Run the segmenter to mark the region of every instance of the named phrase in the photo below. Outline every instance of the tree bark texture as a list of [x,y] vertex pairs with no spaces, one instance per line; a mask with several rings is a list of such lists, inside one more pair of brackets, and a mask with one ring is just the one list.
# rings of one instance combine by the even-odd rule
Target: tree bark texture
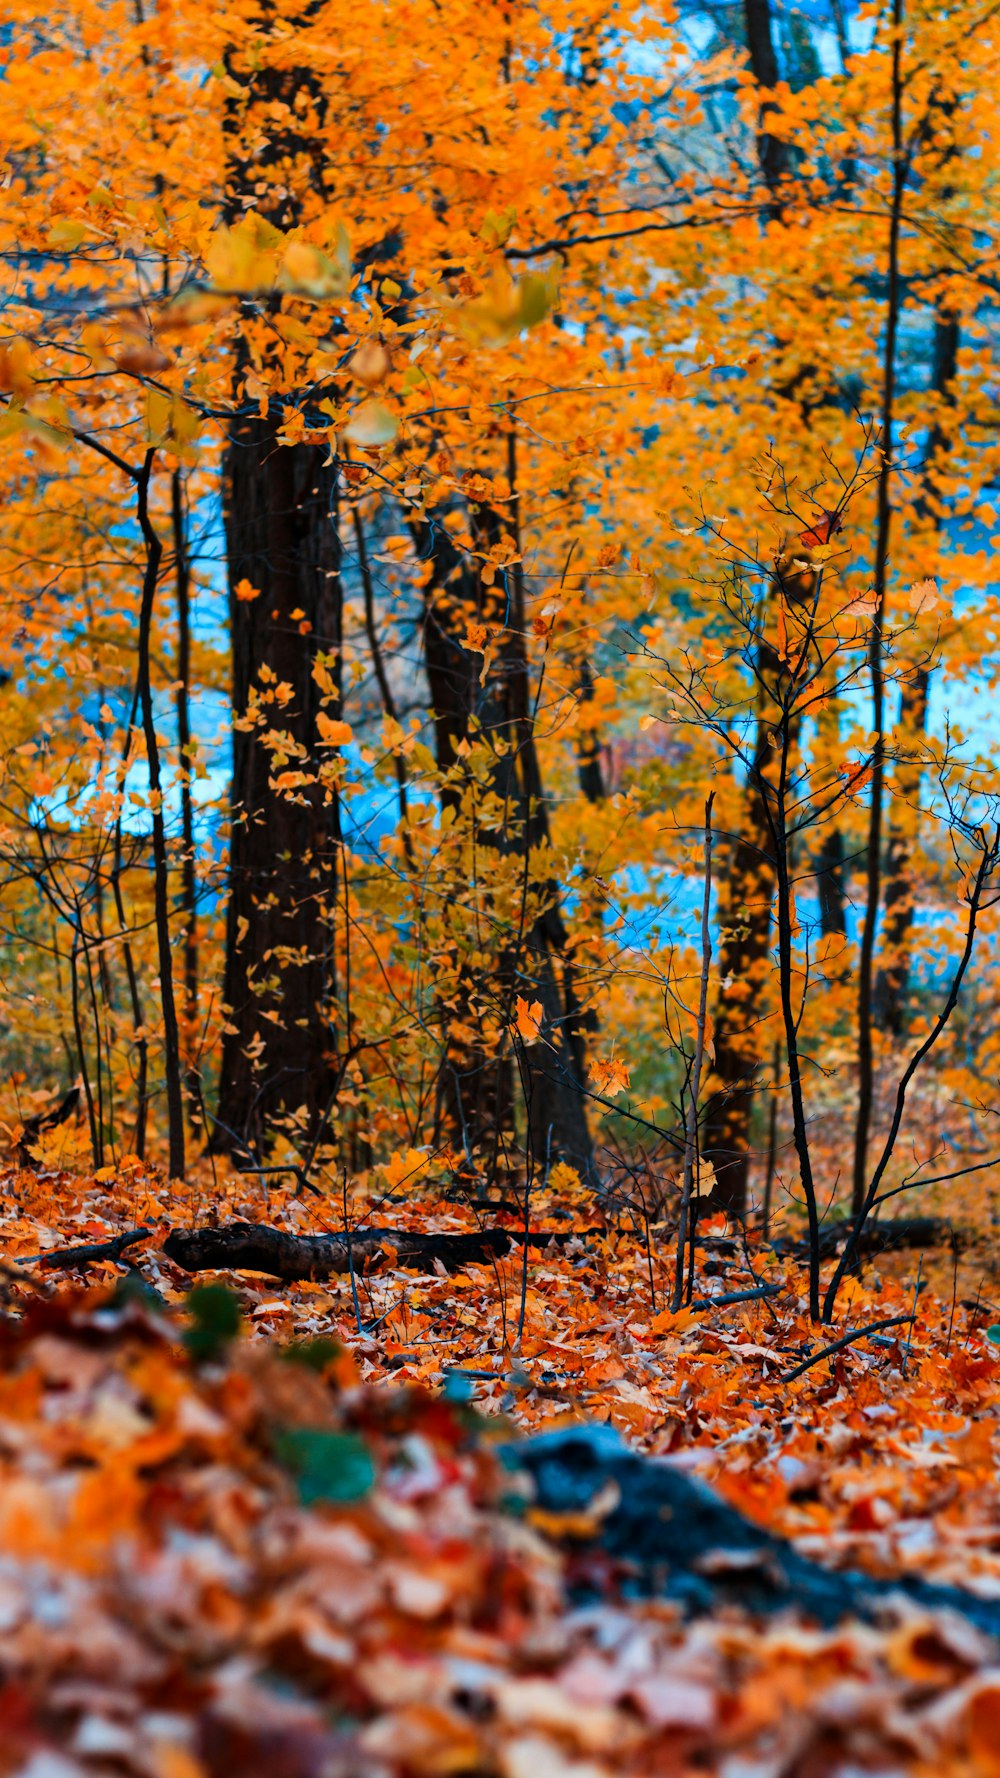
[[[505,1047],[489,1049],[469,1039],[477,1001],[489,999],[508,1023],[517,996],[542,1005],[541,1038],[521,1051],[528,1142],[536,1167],[561,1159],[590,1174],[594,1160],[584,1095],[584,1030],[570,943],[555,881],[538,883],[538,870],[549,844],[548,818],[534,733],[530,666],[525,645],[524,585],[519,562],[505,570],[505,586],[485,589],[476,562],[461,555],[443,526],[427,527],[420,540],[432,566],[425,592],[424,645],[440,770],[454,773],[441,799],[455,820],[476,823],[474,785],[455,770],[465,743],[478,737],[495,748],[488,788],[502,803],[508,814],[501,832],[475,832],[477,847],[520,857],[542,909],[520,930],[498,936],[494,979],[488,982],[461,979],[452,1025],[438,1085],[441,1117],[467,1150],[492,1151],[510,1130],[514,1099],[513,1055]],[[463,645],[469,618],[501,630],[493,660],[481,683],[482,658]],[[499,541],[505,527],[496,510],[485,506],[472,516],[479,547]]]
[[[302,1111],[307,1131],[314,1135],[328,1109],[333,1085],[334,919],[340,827],[336,785],[318,774],[335,757],[316,734],[322,692],[313,674],[320,656],[339,686],[342,602],[337,465],[314,443],[282,443],[280,401],[266,414],[245,394],[244,379],[252,361],[249,304],[247,334],[238,342],[234,372],[234,415],[224,462],[224,502],[230,600],[234,731],[229,888],[223,997],[226,1016],[213,1147],[259,1149],[276,1117]],[[322,189],[321,99],[313,76],[281,61],[282,36],[265,36],[272,9],[264,6],[264,51],[233,68],[240,83],[229,117],[227,215],[235,224],[248,204],[284,231],[301,222]],[[255,697],[280,685],[283,701],[263,705],[268,727],[288,736],[287,764],[313,780],[290,793],[275,786],[281,766],[255,730],[251,709]],[[263,163],[254,146],[257,125],[269,141]]]
[[[930,665],[925,661],[916,663],[902,691],[899,722],[901,744],[911,755],[900,759],[895,771],[895,803],[910,806],[915,827],[905,832],[896,819],[890,828],[886,852],[884,896],[883,961],[876,980],[874,999],[876,1023],[897,1037],[904,1032],[912,963],[912,928],[914,907],[913,856],[917,838],[915,829],[922,776],[921,743],[926,732],[930,681]],[[940,513],[934,492],[934,475],[952,447],[946,412],[952,403],[961,327],[956,317],[938,313],[935,322],[931,387],[939,411],[928,436],[924,459],[923,484],[913,513],[916,526],[939,529]]]
[[[275,789],[276,763],[254,726],[241,727],[263,669],[293,693],[285,706],[270,705],[270,720],[302,752],[290,762],[315,775],[331,754],[319,751],[316,721],[322,694],[312,672],[318,655],[338,656],[341,644],[341,571],[336,472],[318,446],[278,444],[272,421],[254,416],[235,421],[226,459],[226,532],[229,564],[234,713],[232,811],[224,998],[227,1022],[222,1051],[216,1145],[225,1148],[234,1139],[256,1148],[276,1114],[303,1109],[312,1128],[326,1109],[331,1088],[333,937],[339,814],[336,792],[317,780],[292,794]],[[242,601],[234,590],[246,580],[260,596]]]

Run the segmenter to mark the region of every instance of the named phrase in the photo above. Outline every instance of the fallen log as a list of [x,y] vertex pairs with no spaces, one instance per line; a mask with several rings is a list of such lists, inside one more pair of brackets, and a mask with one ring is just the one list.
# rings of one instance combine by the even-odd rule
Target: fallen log
[[370,1267],[381,1255],[394,1255],[394,1264],[430,1272],[440,1265],[451,1271],[505,1256],[515,1244],[543,1248],[554,1242],[560,1246],[577,1237],[602,1231],[522,1231],[493,1227],[469,1233],[415,1232],[383,1228],[358,1228],[347,1235],[295,1236],[269,1226],[238,1222],[214,1228],[173,1229],[162,1246],[166,1256],[188,1273],[228,1269],[261,1272],[286,1281],[317,1280]]
[[[869,1219],[862,1230],[856,1248],[858,1255],[873,1257],[886,1252],[952,1245],[962,1237],[949,1220],[940,1216],[915,1216],[887,1220]],[[852,1223],[849,1218],[822,1228],[819,1239],[820,1257],[824,1259],[832,1258],[844,1247],[851,1231]],[[772,1243],[773,1250],[782,1256],[809,1257],[809,1239],[791,1241],[778,1239]]]
[[829,1628],[848,1616],[872,1620],[902,1601],[929,1611],[956,1611],[986,1634],[1000,1638],[1000,1601],[907,1574],[884,1580],[852,1570],[832,1570],[799,1554],[791,1543],[756,1526],[701,1481],[686,1474],[669,1460],[646,1457],[628,1447],[610,1425],[576,1425],[507,1446],[503,1458],[511,1469],[527,1473],[546,1534],[558,1537],[560,1519],[569,1527],[564,1541],[583,1553],[573,1590],[580,1604],[599,1594],[607,1579],[586,1560],[586,1552],[601,1549],[620,1568],[625,1593],[669,1597],[691,1615],[714,1613],[729,1604],[762,1614],[793,1608]]
[[81,1267],[103,1261],[110,1261],[130,1264],[122,1257],[128,1249],[150,1238],[153,1232],[150,1227],[142,1227],[119,1234],[105,1241],[88,1243],[46,1251],[33,1257],[46,1269]]

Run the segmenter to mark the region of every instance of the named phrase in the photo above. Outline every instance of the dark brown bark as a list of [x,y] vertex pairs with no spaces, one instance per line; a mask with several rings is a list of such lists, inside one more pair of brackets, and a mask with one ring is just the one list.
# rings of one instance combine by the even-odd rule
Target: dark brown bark
[[888,243],[886,319],[882,367],[881,460],[877,492],[877,529],[873,583],[875,609],[869,632],[868,662],[872,694],[872,727],[876,738],[873,749],[866,864],[866,898],[858,967],[858,1094],[852,1180],[852,1211],[860,1219],[866,1198],[868,1146],[874,1099],[873,1018],[873,958],[881,892],[881,857],[885,760],[885,672],[883,632],[891,528],[897,340],[900,312],[900,241],[903,203],[908,171],[903,149],[902,0],[892,0],[891,103],[892,177]]
[[[715,1011],[713,1073],[716,1085],[704,1114],[702,1154],[716,1172],[713,1202],[740,1219],[746,1214],[750,1164],[750,1124],[760,1065],[762,990],[768,971],[775,865],[766,815],[758,785],[769,759],[769,714],[760,709],[740,831],[727,853],[719,890],[719,977],[721,984]],[[779,77],[769,0],[744,0],[744,24],[752,74],[762,90],[774,89]],[[762,100],[757,144],[758,166],[770,193],[775,197],[789,165],[786,145],[768,133],[766,125],[770,104]],[[780,666],[770,647],[758,651],[757,674],[776,679]],[[776,201],[769,210],[775,220],[781,210]]]
[[[507,815],[502,833],[476,833],[477,844],[485,851],[500,849],[523,857],[526,874],[538,865],[538,851],[549,846],[548,820],[535,741],[530,670],[524,639],[524,589],[519,564],[508,570],[505,589],[483,589],[477,565],[460,554],[442,525],[426,526],[419,539],[432,567],[425,598],[424,643],[439,767],[454,774],[441,799],[455,820],[476,819],[470,796],[472,786],[460,768],[459,749],[474,731],[497,749],[488,788],[503,801]],[[490,1004],[508,1024],[517,995],[542,1004],[542,1040],[520,1052],[530,1148],[538,1168],[560,1158],[590,1173],[593,1153],[585,1110],[583,1026],[569,940],[554,880],[540,887],[542,910],[520,930],[498,936],[495,969],[489,981],[474,981],[462,971],[452,1018],[460,1034],[474,1025],[477,1007]],[[492,1154],[510,1131],[514,1097],[513,1056],[502,1045],[492,1053],[461,1036],[448,1044],[440,1075],[439,1106],[443,1119],[469,1153]],[[480,684],[481,657],[463,646],[468,619],[503,625],[503,635],[484,683]],[[472,518],[479,546],[498,540],[505,526],[495,510],[482,507]]]
[[[960,1241],[960,1236],[947,1218],[917,1215],[867,1223],[855,1242],[855,1251],[858,1255],[873,1256],[886,1252],[928,1248],[932,1249]],[[823,1259],[831,1258],[841,1251],[849,1238],[853,1225],[843,1222],[823,1228],[819,1238],[820,1254]],[[808,1257],[809,1241],[791,1243],[778,1241],[774,1249],[780,1253],[792,1253],[797,1257]]]
[[[312,672],[319,656],[326,656],[335,682],[339,673],[342,602],[337,468],[317,444],[280,442],[281,412],[251,410],[241,388],[250,355],[241,341],[234,370],[235,415],[224,460],[225,518],[230,596],[234,732],[229,891],[223,996],[226,1012],[213,1148],[259,1148],[276,1118],[301,1111],[307,1136],[316,1136],[333,1092],[331,1005],[334,964],[333,923],[340,827],[336,786],[318,776],[335,755],[318,746],[317,719],[322,694]],[[228,119],[229,220],[239,219],[247,199],[272,223],[286,230],[300,221],[314,192],[322,191],[321,147],[314,127],[321,101],[312,75],[262,56],[253,66],[232,69],[241,84]],[[268,726],[288,736],[288,766],[312,780],[291,792],[276,788],[278,767],[248,715],[253,694],[268,692],[261,673],[291,689],[287,702],[263,705]],[[262,166],[252,148],[255,118],[266,124],[269,160]],[[235,592],[244,580],[259,596],[240,599]]]
[[[318,654],[339,655],[341,635],[341,594],[336,472],[319,447],[279,445],[273,422],[255,417],[236,420],[227,454],[226,530],[231,594],[234,732],[232,810],[224,999],[226,1013],[214,1147],[226,1149],[235,1139],[256,1149],[276,1115],[303,1109],[310,1131],[326,1109],[332,1084],[330,1002],[333,979],[333,921],[339,817],[337,794],[315,776],[330,751],[319,752],[316,720],[322,694],[312,672]],[[292,690],[287,705],[267,705],[269,721],[303,751],[290,762],[315,780],[291,794],[274,788],[277,769],[255,726],[241,728],[263,668]],[[259,597],[240,601],[232,591],[244,579],[259,589]]]
[[[770,0],[744,0],[744,22],[751,69],[755,79],[761,88],[772,89],[778,85],[779,73],[774,42]],[[781,139],[769,133],[766,120],[774,107],[765,100],[761,105],[757,149],[759,167],[770,192],[775,194],[788,169],[788,146]]]
[[[874,991],[874,1016],[879,1026],[897,1036],[903,1034],[911,969],[911,939],[914,904],[913,857],[915,835],[903,832],[895,822],[890,829],[885,866],[883,960]],[[924,457],[923,486],[913,514],[916,525],[937,528],[939,520],[933,489],[934,473],[951,448],[950,432],[943,410],[952,404],[961,328],[957,317],[938,313],[935,322],[931,390],[938,402],[936,417],[929,434]],[[929,667],[923,663],[916,665],[902,691],[899,725],[902,746],[911,750],[911,759],[902,758],[895,773],[895,788],[898,799],[914,808],[919,798],[922,773],[919,746],[926,730],[930,679]]]
[[[714,1020],[714,1090],[707,1104],[703,1118],[702,1158],[714,1168],[716,1182],[712,1195],[716,1206],[739,1218],[745,1215],[750,1167],[750,1125],[765,1035],[762,1025],[762,989],[769,970],[775,871],[772,841],[759,784],[770,758],[770,725],[759,715],[751,771],[745,793],[742,825],[730,848],[726,871],[720,883],[718,964],[720,985]],[[771,666],[773,658],[768,649],[764,665]]]
[[239,1222],[212,1228],[173,1229],[162,1248],[167,1257],[188,1272],[216,1269],[253,1270],[287,1280],[318,1279],[369,1269],[380,1261],[431,1272],[440,1264],[451,1270],[505,1256],[513,1244],[525,1243],[538,1249],[562,1244],[594,1231],[580,1230],[528,1232],[491,1227],[469,1233],[423,1233],[379,1227],[354,1229],[349,1236],[294,1236],[270,1226]]
[[193,768],[190,717],[190,601],[191,583],[184,484],[181,469],[174,469],[171,480],[175,580],[177,607],[177,648],[175,702],[177,726],[182,836],[181,877],[181,902],[184,918],[183,957],[184,1005],[182,1044],[188,1095],[194,1114],[201,1111],[201,1088],[197,1052],[198,972],[197,892],[193,797],[191,779]]
[[183,1178],[185,1171],[185,1141],[179,1029],[173,987],[168,862],[159,756],[151,680],[151,641],[153,613],[162,549],[149,514],[149,491],[155,452],[149,450],[137,480],[138,516],[146,556],[139,616],[137,686],[148,768],[154,876],[154,908],[163,1035],[164,1074],[168,1129],[168,1163],[170,1178]]
[[846,933],[846,898],[844,878],[846,865],[843,835],[838,827],[832,825],[827,828],[817,859],[816,868],[817,889],[820,907],[820,926],[824,937],[844,937]]
[[[418,548],[432,566],[424,597],[423,640],[438,769],[447,776],[441,791],[442,813],[455,824],[463,820],[463,800],[471,787],[461,764],[461,750],[468,741],[473,718],[481,715],[480,657],[463,645],[467,619],[482,614],[482,594],[476,569],[454,545],[444,520],[425,525],[417,533]],[[472,1160],[489,1159],[512,1131],[514,1096],[513,1058],[509,1052],[496,1053],[471,1037],[479,1021],[483,986],[470,968],[460,963],[452,1001],[441,1009],[447,1034],[437,1080],[437,1117],[453,1142]]]
[[[602,752],[598,730],[585,725],[580,731],[577,746],[578,777],[582,793],[588,802],[597,805],[604,803],[607,794],[602,761]],[[581,704],[584,708],[594,702],[594,682],[590,662],[583,656],[579,666],[579,696]]]
[[[760,1088],[761,1051],[766,1040],[764,987],[770,974],[771,944],[781,937],[781,908],[772,927],[775,892],[784,874],[790,886],[791,842],[780,823],[775,772],[786,773],[799,742],[790,667],[768,642],[761,642],[755,650],[756,712],[753,755],[749,758],[740,829],[731,842],[719,894],[719,991],[714,1019],[714,1090],[705,1111],[702,1153],[717,1173],[712,1202],[738,1218],[745,1216],[750,1165],[750,1125],[754,1100]],[[816,593],[818,568],[800,538],[788,538],[776,557],[772,577],[772,595],[790,613],[808,608]],[[793,1056],[787,1057],[791,1077]]]

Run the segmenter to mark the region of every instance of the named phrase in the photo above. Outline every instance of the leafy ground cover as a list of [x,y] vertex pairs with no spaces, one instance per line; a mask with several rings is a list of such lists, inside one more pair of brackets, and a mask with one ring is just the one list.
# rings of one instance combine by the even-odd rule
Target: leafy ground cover
[[[667,1261],[612,1228],[448,1276],[396,1266],[389,1231],[383,1261],[359,1277],[293,1285],[247,1276],[193,1283],[159,1251],[167,1227],[241,1217],[304,1233],[322,1222],[314,1201],[245,1177],[171,1186],[136,1167],[105,1178],[11,1172],[2,1220],[6,1304],[0,1366],[0,1705],[4,1769],[43,1778],[129,1771],[164,1778],[266,1773],[291,1778],[477,1773],[523,1778],[710,1772],[737,1778],[1000,1772],[1000,1671],[994,1646],[960,1615],[929,1611],[895,1595],[875,1621],[822,1629],[789,1611],[763,1621],[732,1607],[687,1621],[669,1600],[633,1598],[628,1573],[593,1548],[607,1499],[576,1515],[541,1511],[504,1451],[521,1432],[607,1420],[640,1448],[701,1475],[748,1516],[829,1565],[938,1580],[1000,1600],[1000,1531],[996,1487],[997,1368],[988,1300],[912,1287],[915,1258],[851,1284],[830,1337],[905,1313],[911,1321],[822,1359],[795,1261],[731,1244],[716,1226],[699,1252],[695,1304],[770,1280],[776,1294],[744,1303],[665,1310]],[[52,1265],[65,1245],[104,1241],[139,1225],[151,1230],[121,1264]],[[469,1226],[468,1211],[440,1205],[436,1226]],[[427,1207],[393,1205],[396,1228]]]

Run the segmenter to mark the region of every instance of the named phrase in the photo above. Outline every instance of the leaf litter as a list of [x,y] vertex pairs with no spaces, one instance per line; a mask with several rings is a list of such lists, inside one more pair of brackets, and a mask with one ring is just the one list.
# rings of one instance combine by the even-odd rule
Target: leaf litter
[[[607,1422],[635,1448],[704,1478],[731,1505],[814,1560],[888,1580],[914,1575],[1000,1601],[1000,1527],[995,1460],[997,1352],[989,1303],[921,1290],[886,1265],[849,1287],[831,1342],[846,1329],[911,1311],[912,1321],[873,1344],[860,1339],[786,1383],[782,1374],[825,1344],[808,1320],[796,1264],[717,1230],[700,1254],[696,1300],[773,1282],[774,1295],[716,1309],[666,1311],[666,1261],[615,1229],[444,1277],[395,1267],[389,1229],[383,1265],[352,1281],[289,1285],[245,1275],[195,1285],[158,1252],[168,1225],[240,1217],[315,1234],[328,1207],[243,1179],[170,1185],[135,1168],[113,1180],[11,1173],[2,1216],[6,1309],[0,1340],[0,1757],[4,1772],[49,1778],[136,1773],[145,1778],[410,1778],[462,1773],[531,1778],[713,1773],[722,1778],[828,1778],[1000,1774],[1000,1650],[958,1613],[928,1610],[891,1591],[876,1618],[822,1628],[799,1611],[761,1617],[732,1604],[687,1619],[672,1599],[640,1596],[628,1573],[593,1542],[614,1498],[590,1499],[577,1514],[545,1511],[505,1451],[520,1434]],[[111,1262],[53,1270],[56,1246],[108,1240],[142,1223],[154,1236]],[[439,1203],[435,1226],[469,1228],[468,1210]],[[392,1208],[398,1224],[427,1220],[427,1202]]]

